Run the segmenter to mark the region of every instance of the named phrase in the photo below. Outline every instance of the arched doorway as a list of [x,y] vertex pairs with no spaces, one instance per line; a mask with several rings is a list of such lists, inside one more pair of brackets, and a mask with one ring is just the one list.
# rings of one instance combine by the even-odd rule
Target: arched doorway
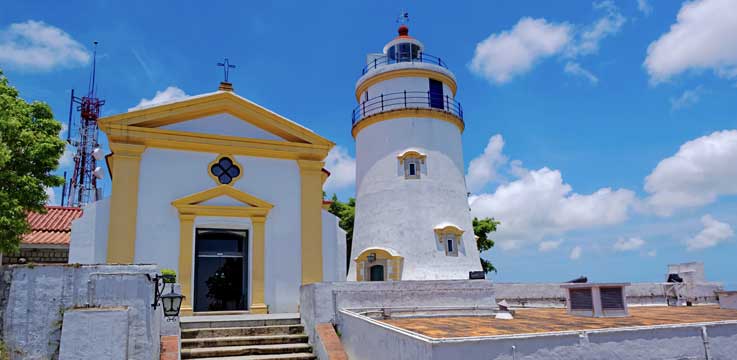
[[384,281],[384,266],[382,265],[374,265],[370,267],[370,281]]

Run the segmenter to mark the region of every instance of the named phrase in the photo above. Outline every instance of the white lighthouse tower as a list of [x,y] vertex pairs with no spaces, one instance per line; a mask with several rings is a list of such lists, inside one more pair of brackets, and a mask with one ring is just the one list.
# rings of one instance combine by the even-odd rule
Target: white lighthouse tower
[[470,271],[480,271],[481,267],[467,198],[461,136],[464,129],[463,113],[460,103],[455,100],[457,88],[455,77],[441,58],[427,54],[422,43],[409,35],[409,28],[402,24],[398,30],[399,35],[385,46],[382,54],[369,54],[363,73],[356,83],[355,94],[359,105],[353,112],[352,134],[356,142],[356,206],[354,230],[348,281],[467,279]]

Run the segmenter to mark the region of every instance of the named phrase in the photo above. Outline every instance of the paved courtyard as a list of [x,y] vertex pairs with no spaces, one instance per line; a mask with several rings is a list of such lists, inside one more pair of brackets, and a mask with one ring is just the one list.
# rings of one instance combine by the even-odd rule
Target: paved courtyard
[[596,329],[695,323],[731,320],[737,321],[737,310],[731,310],[721,309],[717,306],[671,307],[634,307],[628,308],[631,316],[618,318],[592,318],[568,315],[565,309],[527,309],[517,310],[513,320],[498,320],[492,317],[484,316],[421,318],[410,318],[383,320],[383,322],[408,330],[434,338],[444,338],[503,335],[582,330],[592,330]]

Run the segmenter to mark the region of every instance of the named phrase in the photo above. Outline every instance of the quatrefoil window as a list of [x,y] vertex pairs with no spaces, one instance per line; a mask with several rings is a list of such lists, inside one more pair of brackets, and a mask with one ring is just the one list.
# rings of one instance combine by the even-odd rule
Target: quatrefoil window
[[228,157],[220,157],[217,161],[211,164],[210,169],[211,174],[219,183],[224,184],[231,184],[235,180],[241,175],[241,170],[239,166],[232,160]]

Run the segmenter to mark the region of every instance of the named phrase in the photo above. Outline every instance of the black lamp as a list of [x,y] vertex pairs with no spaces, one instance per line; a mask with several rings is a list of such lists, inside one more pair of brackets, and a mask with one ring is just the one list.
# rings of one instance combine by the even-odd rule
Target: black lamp
[[[173,283],[170,292],[162,295],[162,292],[165,285],[162,281],[164,277],[157,274],[154,278],[149,277],[154,283],[155,289],[154,300],[152,307],[156,310],[160,300],[165,316],[170,320],[178,316],[180,311],[182,302],[184,298],[183,294],[175,293]],[[159,285],[161,281],[161,286]]]
[[184,296],[180,294],[174,292],[174,287],[172,284],[170,293],[162,295],[160,298],[164,313],[167,318],[173,318],[178,316],[180,311],[181,306]]
[[374,263],[372,262],[376,261],[376,253],[369,253],[367,257],[367,259],[370,263]]

